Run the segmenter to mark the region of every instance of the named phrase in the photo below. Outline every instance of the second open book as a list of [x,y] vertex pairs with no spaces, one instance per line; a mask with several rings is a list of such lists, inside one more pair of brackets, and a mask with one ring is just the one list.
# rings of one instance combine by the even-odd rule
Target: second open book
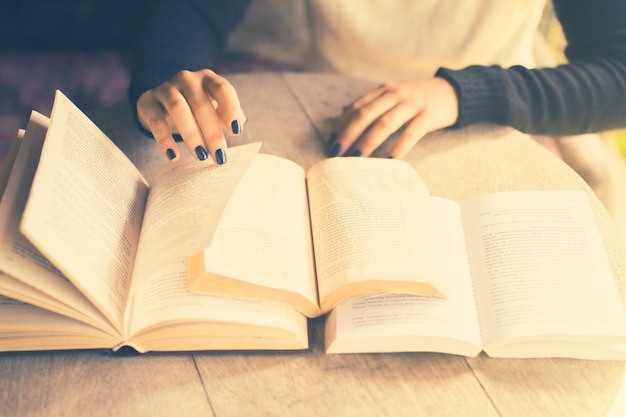
[[444,297],[450,277],[441,270],[444,264],[437,230],[433,228],[431,206],[427,203],[428,191],[414,169],[407,162],[384,159],[334,158],[317,163],[306,172],[292,161],[267,154],[257,154],[227,204],[211,242],[203,251],[192,256],[189,263],[189,288],[193,291],[247,298],[270,300],[288,304],[309,317],[320,316],[342,302],[379,294],[398,293],[438,297]]
[[[493,357],[574,357],[596,359],[626,359],[626,318],[621,297],[586,193],[582,191],[523,191],[494,193],[459,202],[432,196],[414,169],[404,162],[380,159],[338,158],[324,160],[306,171],[288,160],[261,154],[255,158],[227,204],[210,246],[190,259],[190,290],[253,299],[269,299],[286,303],[310,315],[332,311],[326,319],[325,348],[328,353],[414,351],[429,351],[474,356],[483,350]],[[321,309],[316,309],[316,288],[319,292]],[[402,281],[413,282],[413,292]],[[325,302],[333,291],[340,293]]]

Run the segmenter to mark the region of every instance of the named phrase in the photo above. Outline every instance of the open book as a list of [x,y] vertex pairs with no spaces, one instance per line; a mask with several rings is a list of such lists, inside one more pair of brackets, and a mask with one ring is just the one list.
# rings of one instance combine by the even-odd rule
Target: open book
[[441,253],[433,243],[438,237],[432,226],[427,188],[410,165],[406,161],[371,158],[330,158],[317,163],[306,172],[292,161],[272,155],[258,154],[239,183],[225,209],[210,244],[202,251],[189,258],[189,289],[194,292],[243,298],[269,300],[287,304],[311,318],[327,313],[342,302],[383,294],[409,294],[445,298],[448,275],[441,273]]
[[[274,156],[261,154],[257,156],[231,196],[209,247],[190,259],[189,285],[192,291],[283,302],[311,316],[331,311],[326,320],[325,342],[328,353],[351,352],[428,351],[474,356],[483,350],[492,356],[523,357],[556,356],[601,359],[626,359],[626,315],[588,197],[584,191],[521,191],[490,194],[460,203],[431,195],[415,170],[400,161],[357,158],[331,158],[315,164],[306,172],[292,162]],[[442,296],[418,296],[399,285],[393,287],[383,278],[430,284],[418,290],[437,289]],[[369,291],[337,291],[338,287],[358,289],[364,279],[370,284]],[[315,310],[315,289],[319,291],[320,309]]]
[[340,305],[326,318],[326,353],[425,351],[474,356],[483,351],[493,357],[563,357],[626,360],[626,319],[619,289],[611,271],[587,196],[583,191],[522,191],[492,194],[460,203],[432,197],[436,223],[445,244],[448,274],[455,279],[445,300],[406,295],[387,295]]
[[58,91],[50,119],[34,111],[21,138],[0,205],[0,351],[27,350],[106,348],[113,349],[130,346],[141,352],[152,350],[171,351],[221,349],[305,349],[308,345],[307,321],[305,316],[282,304],[194,294],[187,290],[187,256],[207,246],[226,203],[259,148],[259,143],[230,150],[228,164],[223,166],[189,159],[166,164],[150,186],[126,156],[75,106]]

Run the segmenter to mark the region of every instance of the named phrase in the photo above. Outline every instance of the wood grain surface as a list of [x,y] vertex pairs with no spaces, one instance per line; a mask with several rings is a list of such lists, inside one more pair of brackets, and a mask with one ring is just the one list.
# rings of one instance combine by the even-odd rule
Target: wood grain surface
[[[625,371],[623,362],[541,359],[510,360],[485,357],[469,358],[431,353],[328,355],[323,353],[323,318],[310,320],[311,348],[304,352],[203,352],[188,354],[113,355],[100,352],[0,353],[0,417],[45,416],[257,416],[478,416],[482,417],[603,416],[615,397]],[[407,156],[435,194],[457,199],[499,190],[550,188],[589,189],[571,169],[524,135],[503,127],[477,126],[459,131],[446,131],[428,136]],[[262,152],[287,156],[306,168],[326,155],[325,142],[342,107],[374,85],[368,82],[321,74],[268,73],[230,76],[237,89],[248,120],[242,136],[229,138],[230,145],[262,140]],[[152,141],[137,131],[127,102],[121,102],[93,113],[92,118],[150,177],[165,160]],[[623,284],[626,274],[625,251],[606,212],[592,194],[593,205],[616,275]]]

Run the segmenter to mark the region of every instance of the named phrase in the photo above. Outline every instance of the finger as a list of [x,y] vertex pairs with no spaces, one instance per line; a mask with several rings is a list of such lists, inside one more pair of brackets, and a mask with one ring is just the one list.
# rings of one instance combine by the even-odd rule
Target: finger
[[[161,151],[170,161],[179,158],[178,147],[169,130],[169,126],[165,123],[158,123],[159,126],[155,126],[152,131],[156,142],[158,146]],[[156,134],[155,131],[164,132],[161,134]]]
[[367,92],[355,100],[347,107],[352,107],[357,108],[366,105],[375,99],[384,94],[389,90],[390,84],[383,84]]
[[390,151],[388,156],[395,159],[403,159],[416,145],[430,130],[428,126],[427,119],[422,112],[411,120],[406,126],[399,138]]
[[343,107],[343,112],[341,116],[335,125],[336,129],[335,131],[340,130],[348,123],[350,119],[358,110],[367,105],[384,94],[385,90],[382,85],[375,89],[368,92],[354,101],[348,105]]
[[353,153],[362,156],[369,156],[384,142],[393,134],[396,132],[405,124],[415,116],[415,110],[407,105],[401,104],[392,108],[381,116],[372,124],[367,132],[359,142]]
[[204,90],[217,102],[216,110],[221,123],[231,134],[238,135],[242,133],[245,119],[236,90],[226,79],[207,69],[203,81]]
[[204,141],[205,146],[213,160],[219,164],[223,164],[227,162],[226,152],[227,148],[227,143],[222,128],[222,124],[214,107],[206,97],[201,105],[195,105],[193,109],[195,120],[201,131]]
[[151,97],[145,96],[138,103],[138,117],[140,121],[152,134],[157,144],[161,151],[169,160],[175,160],[178,156],[178,148],[172,136],[172,132],[163,109],[157,101]]
[[193,114],[186,99],[178,89],[172,86],[155,89],[155,95],[157,99],[171,118],[183,140],[191,153],[195,155],[198,160],[206,160],[209,156],[207,147],[203,136],[199,129]]
[[397,105],[397,98],[390,94],[384,94],[377,97],[368,103],[358,108],[351,108],[339,122],[336,132],[336,142],[333,148],[333,151],[340,149],[337,155],[345,154],[364,132],[379,118],[384,114]]
[[350,122],[357,110],[383,94],[385,90],[384,86],[380,86],[367,92],[348,105],[342,107],[342,114],[338,120],[336,121],[330,136],[327,141],[327,145],[331,156],[337,156],[342,153],[341,143],[337,143],[337,139],[343,132]]
[[[227,161],[226,152],[227,145],[216,109],[219,105],[216,100],[208,95],[202,85],[202,77],[195,73],[184,71],[178,75],[177,81],[180,85],[180,90],[187,102],[194,119],[195,126],[199,129],[205,150],[211,156],[213,160],[219,164],[223,164]],[[202,151],[202,149],[194,148],[200,160],[203,155],[197,153]]]

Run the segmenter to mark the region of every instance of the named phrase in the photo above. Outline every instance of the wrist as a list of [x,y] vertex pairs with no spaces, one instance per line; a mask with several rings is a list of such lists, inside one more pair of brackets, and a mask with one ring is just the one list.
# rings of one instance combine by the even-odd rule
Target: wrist
[[461,127],[476,123],[487,122],[505,124],[509,113],[509,103],[502,99],[504,87],[499,74],[504,70],[499,67],[472,66],[459,70],[452,70],[445,68],[441,68],[436,72],[435,77],[446,80],[453,88],[457,96],[458,114],[454,127]]

